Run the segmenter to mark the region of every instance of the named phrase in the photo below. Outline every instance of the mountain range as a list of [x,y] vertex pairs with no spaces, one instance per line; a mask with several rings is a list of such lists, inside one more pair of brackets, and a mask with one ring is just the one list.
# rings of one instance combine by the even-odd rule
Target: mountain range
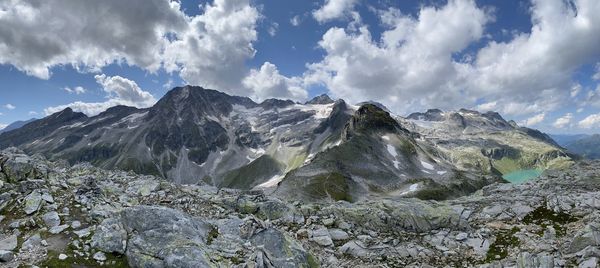
[[575,134],[573,135],[552,135],[552,138],[557,141],[560,145],[569,151],[573,153],[589,159],[600,159],[600,135],[598,134],[589,135],[585,134]]
[[392,114],[380,104],[369,102],[354,105],[322,95],[302,104],[288,100],[270,99],[258,103],[246,97],[232,96],[218,91],[185,85],[170,91],[152,107],[143,109],[123,106],[113,107],[96,116],[88,117],[69,108],[0,134],[0,148],[17,147],[30,154],[41,154],[52,160],[65,160],[71,163],[88,162],[101,168],[129,170],[137,173],[156,175],[179,184],[209,184],[220,188],[259,189],[282,198],[320,201],[335,200],[357,201],[372,198],[397,198],[411,196],[427,199],[444,199],[470,193],[494,182],[502,181],[502,175],[525,169],[561,168],[571,164],[573,156],[542,132],[519,126],[514,121],[507,121],[495,112],[482,113],[470,110],[444,111],[433,109],[404,117]]

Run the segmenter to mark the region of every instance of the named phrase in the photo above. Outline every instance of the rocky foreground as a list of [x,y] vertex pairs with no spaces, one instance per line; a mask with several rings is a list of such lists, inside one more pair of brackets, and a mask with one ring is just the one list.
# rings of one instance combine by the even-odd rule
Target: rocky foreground
[[405,199],[397,201],[379,200],[357,203],[339,202],[331,204],[288,202],[265,195],[259,191],[218,190],[214,188],[191,185],[176,185],[153,177],[124,172],[102,170],[83,163],[70,167],[65,163],[52,163],[39,156],[27,156],[14,148],[0,152],[0,267],[94,267],[98,266],[117,267],[536,267],[597,267],[600,257],[600,162],[581,162],[564,172],[546,172],[537,180],[522,184],[496,184],[485,187],[473,195],[442,202]]

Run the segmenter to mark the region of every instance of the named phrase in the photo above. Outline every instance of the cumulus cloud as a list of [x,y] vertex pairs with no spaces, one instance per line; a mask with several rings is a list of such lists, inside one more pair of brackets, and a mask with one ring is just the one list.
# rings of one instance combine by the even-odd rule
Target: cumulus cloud
[[79,101],[64,105],[46,108],[44,111],[46,115],[49,115],[61,111],[68,107],[72,108],[75,111],[82,112],[90,116],[96,115],[113,106],[122,105],[143,108],[151,106],[156,103],[156,99],[148,92],[142,90],[134,81],[118,76],[107,76],[103,74],[95,76],[96,82],[102,86],[103,90],[106,94],[107,100],[103,102],[83,102]]
[[588,129],[597,127],[600,122],[600,114],[591,114],[579,122],[578,121],[578,126],[582,128]]
[[249,4],[249,0],[215,0],[213,4],[206,4],[202,6],[204,13],[193,17],[186,17],[187,27],[178,33],[177,39],[169,43],[164,52],[164,65],[167,71],[178,71],[181,77],[189,83],[225,91],[233,94],[246,95],[246,89],[242,87],[241,82],[248,72],[245,63],[248,59],[253,58],[256,52],[252,44],[257,38],[256,25],[260,15],[257,9]]
[[[373,38],[365,24],[355,30],[331,27],[323,36],[319,44],[326,54],[320,62],[310,64],[305,79],[306,84],[321,84],[327,86],[333,95],[353,101],[368,99],[380,101],[397,113],[406,113],[416,110],[434,107],[446,109],[455,109],[462,106],[483,109],[495,109],[504,114],[523,117],[547,113],[570,104],[576,104],[578,95],[581,90],[573,86],[573,74],[583,65],[597,62],[600,52],[600,17],[595,15],[600,12],[600,2],[588,0],[563,1],[559,0],[532,0],[531,11],[532,28],[526,32],[511,34],[512,38],[505,42],[488,41],[484,28],[494,17],[491,10],[477,6],[474,0],[449,0],[446,5],[438,7],[423,6],[417,16],[406,15],[394,8],[377,12],[384,29],[379,40]],[[482,48],[474,51],[464,49],[477,42],[483,42]]]
[[[164,68],[167,72],[177,72],[187,83],[221,90],[238,95],[246,95],[246,91],[241,82],[249,72],[245,62],[256,54],[253,44],[257,39],[256,27],[261,16],[257,8],[251,5],[250,0],[215,0],[200,6],[201,14],[194,16],[185,15],[178,1],[160,0],[130,0],[84,1],[62,0],[51,1],[23,0],[0,1],[0,64],[10,64],[30,75],[45,79],[51,77],[51,69],[56,66],[71,65],[82,71],[100,72],[102,67],[114,63],[123,63],[136,66],[151,72]],[[271,25],[270,33],[274,34],[278,26]]]
[[544,114],[546,113],[542,113],[533,116],[519,123],[522,125],[527,126],[533,126],[538,124],[544,121],[546,115]]
[[8,0],[0,2],[0,63],[12,65],[30,75],[47,80],[51,74],[50,69],[55,66],[69,64],[85,70],[96,70],[110,63],[123,61],[153,71],[160,67],[160,52],[168,41],[165,34],[183,29],[186,25],[185,19],[177,4],[162,0],[143,0],[123,1],[119,0],[97,1],[79,1],[65,0],[47,1],[25,0]]
[[540,93],[546,91],[559,98],[568,97],[567,91],[571,86],[573,72],[591,59],[597,59],[600,55],[600,19],[596,14],[600,11],[600,2],[587,0],[564,1],[558,0],[533,0],[531,9],[532,25],[530,33],[520,33],[508,42],[490,42],[478,52],[474,64],[465,68],[464,73],[467,78],[469,88],[476,94],[480,96],[487,96],[491,99],[501,97],[506,100],[529,103],[540,100]]
[[243,81],[244,86],[251,90],[251,97],[257,101],[261,101],[268,98],[278,98],[299,100],[306,99],[308,94],[302,86],[302,80],[296,77],[288,78],[280,74],[276,66],[266,61],[259,70],[253,69],[247,77]]
[[457,105],[475,103],[475,98],[463,94],[456,78],[463,67],[452,60],[452,55],[463,50],[472,42],[480,39],[484,31],[484,26],[491,18],[471,0],[451,0],[447,5],[440,8],[430,7],[422,7],[417,18],[402,14],[397,8],[381,12],[380,17],[386,29],[381,35],[381,40],[374,40],[366,26],[359,26],[356,31],[334,27],[326,32],[319,44],[326,54],[323,60],[309,65],[309,70],[305,78],[307,84],[322,84],[328,87],[333,95],[355,102],[363,101],[369,99],[382,102],[396,112],[407,112],[429,106],[444,108]]
[[569,125],[571,122],[573,118],[573,114],[572,113],[568,113],[563,116],[557,119],[556,120],[553,124],[554,127],[557,128],[563,128]]
[[344,17],[350,15],[353,8],[358,2],[358,0],[325,0],[325,4],[318,9],[313,11],[313,16],[317,21],[321,23]]
[[9,110],[13,110],[16,109],[16,106],[13,105],[9,103],[10,104],[5,104],[4,107],[5,108]]
[[75,95],[84,94],[86,92],[85,88],[81,87],[82,86],[78,86],[73,88],[67,87],[65,87],[64,90],[70,94],[77,94]]

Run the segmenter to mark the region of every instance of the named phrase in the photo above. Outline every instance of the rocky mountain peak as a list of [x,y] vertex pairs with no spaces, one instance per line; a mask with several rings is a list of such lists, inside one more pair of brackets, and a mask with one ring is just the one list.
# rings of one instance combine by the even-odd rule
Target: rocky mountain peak
[[379,131],[394,132],[402,128],[399,124],[390,114],[390,113],[377,106],[373,104],[364,104],[354,113],[348,127],[350,130],[362,132],[370,132]]
[[317,96],[310,100],[305,103],[306,104],[329,104],[334,103],[334,99],[333,101],[327,94],[322,94],[318,96]]
[[260,103],[259,106],[267,110],[275,108],[283,108],[296,104],[291,100],[285,100],[275,99],[271,98],[273,99],[267,99]]

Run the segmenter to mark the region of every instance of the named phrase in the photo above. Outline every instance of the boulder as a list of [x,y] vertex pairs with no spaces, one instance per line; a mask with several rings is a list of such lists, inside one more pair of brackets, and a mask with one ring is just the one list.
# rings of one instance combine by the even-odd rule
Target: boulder
[[24,212],[28,215],[32,214],[38,211],[40,208],[42,204],[42,194],[39,190],[35,190],[25,197],[25,205]]
[[129,265],[133,267],[207,267],[209,263],[206,251],[206,245],[209,233],[213,230],[212,226],[200,219],[193,218],[179,211],[164,207],[136,206],[122,211],[121,216],[123,226],[130,237],[127,243],[127,249],[126,253]]
[[42,217],[42,219],[47,227],[51,228],[56,226],[60,225],[60,219],[59,214],[55,211],[50,211],[52,212],[45,213]]
[[313,267],[318,265],[314,257],[307,252],[301,245],[290,237],[278,230],[273,228],[267,228],[267,229],[256,234],[250,239],[253,245],[262,248],[267,252],[274,267]]
[[13,251],[17,246],[17,236],[15,235],[11,235],[6,237],[0,238],[0,250],[11,251]]
[[[93,235],[91,245],[93,247],[108,253],[115,253],[124,254],[126,249],[127,233],[121,223],[121,218],[109,218],[102,221],[100,225],[97,227],[96,231]],[[81,237],[86,233],[82,232],[77,235]]]
[[1,250],[0,251],[0,262],[9,262],[13,260],[14,259],[14,255],[11,251]]

